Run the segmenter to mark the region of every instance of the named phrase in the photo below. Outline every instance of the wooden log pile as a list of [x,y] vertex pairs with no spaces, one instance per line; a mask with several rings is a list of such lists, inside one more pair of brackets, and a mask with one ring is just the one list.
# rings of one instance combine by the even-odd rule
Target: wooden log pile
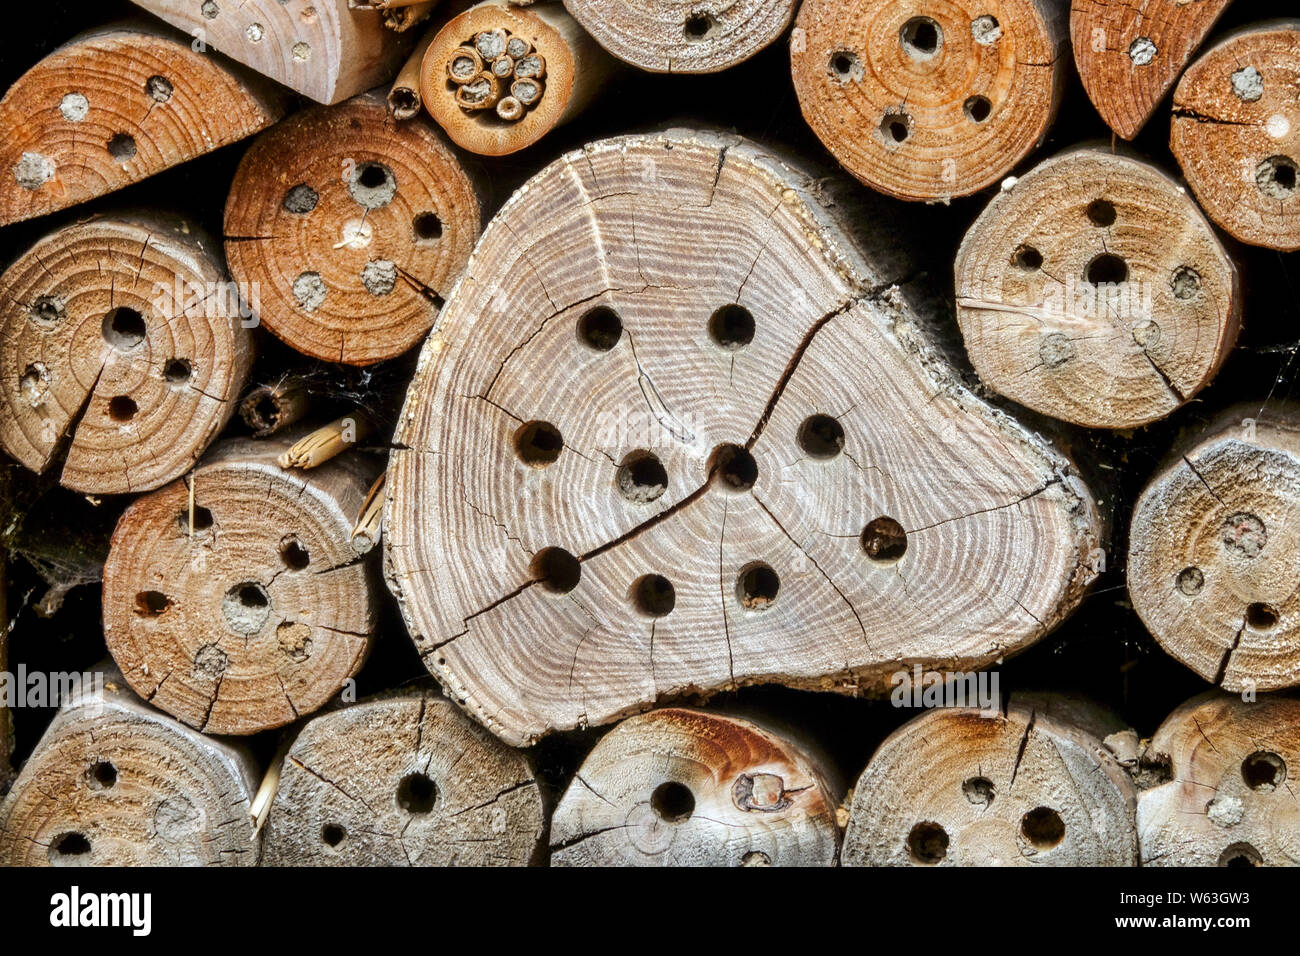
[[1300,865],[1300,816],[1287,775],[1300,772],[1300,340],[1300,20],[1268,20],[1251,0],[1148,5],[1079,0],[619,0],[135,0],[132,20],[59,24],[46,56],[15,55],[0,104],[0,360],[0,610],[0,865],[993,866]]

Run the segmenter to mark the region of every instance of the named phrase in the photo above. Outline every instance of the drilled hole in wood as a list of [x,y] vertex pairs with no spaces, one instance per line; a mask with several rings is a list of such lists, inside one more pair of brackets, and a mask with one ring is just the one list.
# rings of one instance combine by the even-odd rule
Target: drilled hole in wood
[[138,404],[128,396],[115,396],[108,402],[108,413],[110,418],[117,422],[124,423],[132,420],[138,410]]
[[188,360],[181,358],[174,358],[167,361],[164,366],[163,373],[165,380],[171,384],[176,385],[184,384],[189,381],[193,373],[192,365]]
[[321,839],[323,843],[330,847],[337,847],[342,843],[346,836],[346,831],[342,826],[335,824],[326,824],[321,831]]
[[1116,221],[1117,213],[1113,203],[1103,199],[1097,199],[1090,203],[1086,211],[1087,217],[1092,224],[1098,227],[1109,227]]
[[442,221],[436,213],[430,211],[426,211],[417,214],[413,219],[413,230],[415,237],[419,240],[425,241],[440,238],[443,232]]
[[148,78],[145,84],[145,92],[154,100],[160,103],[167,102],[173,94],[174,90],[173,84],[165,77],[160,75],[153,75]]
[[906,113],[893,112],[885,114],[881,123],[880,130],[887,143],[900,144],[904,142],[909,138],[911,131],[911,119]]
[[1037,807],[1024,815],[1021,822],[1021,832],[1026,841],[1037,849],[1044,850],[1057,846],[1064,839],[1065,825],[1058,812],[1048,807]]
[[987,97],[980,95],[973,95],[966,100],[963,105],[963,110],[968,119],[976,123],[982,123],[988,119],[992,111],[991,101]]
[[832,417],[822,414],[816,414],[804,420],[799,429],[797,439],[799,446],[805,454],[814,459],[827,460],[834,458],[842,452],[845,442],[845,432],[839,421]]
[[639,577],[633,584],[631,590],[632,601],[637,610],[644,615],[657,618],[668,615],[675,607],[675,588],[667,578],[658,574],[649,574]]
[[981,45],[991,45],[997,42],[1002,36],[1002,31],[999,21],[993,15],[985,14],[977,17],[971,23],[971,33],[974,40]]
[[1247,606],[1245,616],[1246,623],[1254,630],[1263,631],[1271,630],[1278,625],[1279,615],[1274,607],[1265,603],[1256,602]]
[[903,557],[907,549],[907,535],[901,524],[890,516],[880,516],[869,522],[863,530],[860,541],[863,551],[873,560],[881,562],[897,561]]
[[1262,856],[1254,847],[1247,843],[1239,842],[1231,845],[1224,850],[1219,859],[1218,865],[1222,867],[1256,867],[1264,865]]
[[118,162],[127,162],[133,159],[137,153],[137,147],[134,138],[128,134],[118,133],[110,138],[106,147],[112,159]]
[[1012,261],[1016,266],[1025,271],[1037,271],[1042,268],[1044,260],[1040,251],[1031,245],[1020,245],[1014,253]]
[[754,562],[741,570],[736,585],[736,596],[742,607],[750,611],[760,611],[768,609],[774,604],[779,592],[780,586],[779,576],[771,566],[761,562]]
[[994,787],[992,782],[987,778],[979,776],[966,779],[962,785],[962,791],[970,803],[979,806],[986,807],[992,803],[994,798]]
[[108,761],[98,760],[89,768],[88,779],[93,789],[110,789],[117,783],[118,772],[114,764]]
[[30,320],[39,327],[48,329],[52,328],[66,316],[65,308],[58,299],[50,296],[40,296],[33,302],[28,314]]
[[396,798],[399,807],[411,814],[424,814],[432,811],[437,795],[437,788],[433,780],[423,773],[412,773],[402,778],[397,787]]
[[219,7],[215,0],[203,0],[200,6],[200,13],[206,19],[215,19],[220,13]]
[[1180,300],[1188,300],[1194,298],[1199,292],[1201,288],[1201,276],[1193,269],[1185,265],[1175,270],[1171,279],[1171,288],[1175,297]]
[[544,421],[530,421],[519,427],[514,434],[514,446],[516,455],[522,463],[534,468],[544,468],[556,462],[563,448],[563,441],[560,431],[553,425]]
[[1287,775],[1286,764],[1282,757],[1273,752],[1260,750],[1252,753],[1243,760],[1241,767],[1242,778],[1251,790],[1272,792],[1282,785]]
[[1145,66],[1153,62],[1158,53],[1157,46],[1150,37],[1137,37],[1131,43],[1128,50],[1128,54],[1134,66]]
[[289,189],[286,193],[282,204],[284,209],[291,213],[300,215],[309,213],[315,209],[319,200],[319,196],[316,190],[305,184],[297,184]]
[[695,798],[689,787],[675,781],[667,781],[657,786],[651,795],[650,804],[653,811],[662,821],[673,823],[685,822],[691,816],[695,808]]
[[1290,199],[1295,194],[1297,178],[1297,163],[1286,155],[1276,155],[1263,160],[1257,168],[1256,181],[1258,187],[1268,198],[1284,201]]
[[166,594],[153,590],[137,592],[135,603],[135,613],[140,616],[151,618],[160,616],[171,606],[172,601]]
[[1117,285],[1126,281],[1129,273],[1127,263],[1119,256],[1109,253],[1103,253],[1091,260],[1085,271],[1085,280],[1094,285]]
[[720,488],[730,492],[739,493],[747,491],[753,487],[758,478],[758,470],[756,460],[743,446],[728,443],[718,446],[711,455],[707,463],[708,473]]
[[621,337],[623,330],[621,319],[616,311],[608,307],[599,306],[585,312],[578,321],[576,329],[579,340],[592,349],[602,352],[611,350],[616,346]]
[[226,594],[222,602],[222,611],[230,629],[241,635],[249,636],[259,632],[270,616],[271,607],[270,596],[263,586],[255,582],[242,582],[232,587]]
[[907,836],[907,844],[910,856],[917,863],[925,865],[934,865],[939,863],[946,855],[949,844],[949,837],[944,828],[936,822],[925,821],[915,824]]
[[667,489],[668,476],[665,468],[659,458],[649,451],[638,451],[628,454],[619,466],[616,475],[616,486],[621,496],[627,500],[637,504],[644,504],[656,500],[664,494]]
[[90,853],[91,845],[89,841],[82,833],[70,832],[61,835],[51,842],[48,853],[48,858],[52,864],[59,865],[68,858],[83,856]]
[[387,205],[393,198],[396,192],[397,186],[394,174],[386,165],[376,162],[366,162],[358,165],[355,169],[349,185],[349,191],[353,199],[364,208],[375,209]]
[[1204,573],[1199,567],[1189,566],[1180,571],[1176,579],[1176,586],[1181,593],[1190,596],[1199,593],[1204,585]]
[[[193,508],[192,521],[192,526],[195,531],[201,531],[210,529],[214,522],[213,515],[210,509],[196,504]],[[183,509],[178,516],[178,522],[183,532],[188,533],[191,526],[191,513],[189,509]]]
[[556,594],[565,594],[575,589],[581,578],[581,566],[579,561],[573,554],[559,547],[546,547],[535,554],[530,563],[530,576],[539,582],[546,590]]
[[861,73],[860,61],[856,54],[851,51],[842,51],[832,53],[829,64],[831,74],[842,81],[846,81]]
[[307,568],[310,562],[309,552],[295,536],[289,535],[282,539],[279,551],[281,559],[285,566],[291,570],[301,570]]
[[909,19],[900,30],[900,42],[905,52],[914,59],[920,61],[931,59],[941,48],[943,39],[942,30],[936,20],[922,16]]
[[105,340],[117,350],[126,351],[136,347],[144,342],[146,334],[146,323],[140,311],[127,307],[120,307],[110,310],[105,316],[102,323],[102,333]]
[[684,23],[684,35],[689,40],[697,40],[704,39],[713,31],[717,24],[716,19],[708,12],[698,11],[687,17]]
[[713,312],[709,320],[708,327],[709,335],[715,343],[726,350],[733,351],[743,348],[752,342],[755,332],[755,322],[749,310],[737,304],[729,304],[721,307]]

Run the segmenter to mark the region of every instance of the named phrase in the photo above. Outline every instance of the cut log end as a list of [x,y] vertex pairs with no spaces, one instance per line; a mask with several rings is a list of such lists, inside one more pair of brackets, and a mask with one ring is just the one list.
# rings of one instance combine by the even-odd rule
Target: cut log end
[[1117,429],[1135,427],[1167,416],[1207,386],[1235,343],[1241,319],[1241,290],[1236,268],[1207,219],[1175,181],[1151,165],[1101,149],[1083,147],[1043,162],[995,198],[969,231],[955,261],[958,319],[971,361],[983,382],[994,390],[1037,411],[1081,426]]
[[1300,250],[1300,110],[1295,92],[1300,86],[1300,20],[1288,20],[1244,29],[1229,36],[1200,57],[1187,71],[1175,92],[1170,144],[1188,182],[1210,217],[1239,241],[1282,251]]
[[1294,569],[1300,557],[1300,536],[1293,516],[1300,491],[1300,409],[1287,407],[1263,417],[1257,408],[1226,414],[1224,425],[1211,429],[1151,481],[1137,503],[1130,530],[1128,585],[1134,609],[1163,648],[1203,677],[1230,691],[1271,690],[1300,685],[1300,595],[1295,590]]
[[252,339],[242,316],[249,314],[240,294],[226,276],[218,252],[190,224],[143,216],[134,218],[99,218],[76,224],[45,236],[0,277],[2,343],[0,349],[0,446],[28,468],[41,472],[61,461],[60,481],[67,487],[91,494],[138,492],[156,488],[187,471],[230,418],[252,362]]
[[1217,866],[1236,867],[1300,865],[1300,806],[1296,802],[1294,777],[1300,768],[1300,701],[1267,697],[1248,702],[1223,694],[1209,693],[1186,702],[1164,721],[1146,750],[1167,764],[1169,781],[1142,792],[1138,804],[1137,817],[1142,866]]
[[551,825],[552,866],[831,866],[836,862],[839,835],[835,814],[840,794],[826,768],[788,737],[741,718],[681,709],[665,709],[625,720],[602,739],[584,761],[557,808]]
[[104,570],[104,633],[110,651],[134,691],[187,724],[214,734],[247,734],[282,725],[319,708],[360,670],[369,649],[377,612],[369,570],[350,543],[351,529],[373,477],[373,468],[355,455],[342,457],[307,473],[282,471],[274,458],[290,444],[286,440],[238,440],[221,444],[190,476],[135,501],[121,517]]
[[480,229],[480,201],[464,168],[434,126],[417,117],[394,127],[382,96],[367,94],[335,107],[320,107],[296,115],[258,139],[244,156],[232,185],[225,216],[226,250],[232,276],[260,290],[260,318],[267,328],[295,349],[319,359],[364,365],[400,355],[427,333],[443,304],[443,297],[463,269]]
[[973,193],[998,181],[1042,141],[1057,111],[1068,57],[1066,23],[1055,0],[959,0],[891,0],[886,4],[856,3],[847,7],[839,0],[808,0],[800,8],[790,46],[795,87],[804,117],[835,158],[858,179],[884,193],[908,200],[940,200]]
[[1039,711],[1013,702],[1005,715],[962,709],[936,710],[910,721],[884,741],[854,788],[842,857],[845,866],[1010,866],[1134,866],[1136,861],[1135,791],[1126,771],[1085,731]]
[[410,693],[380,698],[316,717],[306,725],[287,752],[265,831],[263,860],[266,865],[389,866],[520,866],[535,862],[544,828],[542,798],[527,760],[468,719],[450,702],[430,694]]

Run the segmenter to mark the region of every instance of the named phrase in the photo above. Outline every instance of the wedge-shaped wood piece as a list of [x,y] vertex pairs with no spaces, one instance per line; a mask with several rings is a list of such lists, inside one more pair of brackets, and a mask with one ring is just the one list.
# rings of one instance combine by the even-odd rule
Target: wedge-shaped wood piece
[[955,262],[957,316],[972,364],[988,387],[1039,412],[1086,427],[1130,428],[1168,416],[1210,382],[1236,341],[1241,319],[1241,291],[1238,271],[1208,220],[1176,181],[1149,163],[1098,148],[1079,148],[1048,159],[996,196],[967,233]]
[[640,69],[664,73],[714,73],[745,61],[776,40],[789,27],[797,3],[793,0],[742,0],[732,3],[701,2],[690,0],[565,0],[565,7],[607,52]]
[[1018,704],[1013,700],[1004,713],[962,708],[935,709],[903,725],[881,744],[854,787],[842,856],[844,866],[919,865],[988,866],[1132,866],[1136,864],[1135,790],[1128,773],[1103,746],[1090,725],[1070,722],[1070,708],[1059,714],[1042,700]]
[[1228,691],[1271,690],[1300,685],[1300,593],[1296,588],[1296,569],[1300,562],[1300,409],[1289,405],[1263,412],[1256,406],[1231,410],[1200,434],[1150,481],[1138,501],[1131,521],[1127,581],[1134,609],[1165,650],[1203,677]]
[[350,9],[347,0],[132,0],[136,4],[249,68],[321,103],[335,103],[393,79],[415,36],[404,37],[384,28],[381,17],[373,12]]
[[1300,101],[1295,93],[1300,86],[1300,18],[1250,26],[1220,41],[1190,66],[1175,91],[1170,144],[1194,193],[1211,218],[1233,236],[1246,243],[1284,251],[1300,250]]
[[428,690],[378,698],[315,717],[301,731],[286,754],[265,831],[263,862],[268,865],[523,866],[537,859],[545,826],[542,798],[527,759],[486,732],[445,699]]
[[[259,859],[250,808],[260,774],[252,755],[240,745],[207,737],[140,702],[113,671],[101,668],[62,683],[76,694],[61,706],[0,808],[0,866],[253,866]],[[102,681],[103,696],[96,695],[96,680]]]
[[836,862],[839,840],[836,811],[844,791],[827,765],[788,732],[777,732],[749,719],[695,710],[671,708],[629,718],[605,735],[583,762],[556,809],[551,828],[552,866],[831,866]]
[[1139,797],[1137,817],[1142,866],[1300,866],[1300,808],[1295,795],[1295,775],[1300,767],[1300,701],[1266,695],[1251,701],[1212,691],[1185,702],[1163,722],[1148,746],[1147,757],[1167,764],[1168,781],[1145,791]]
[[1066,0],[804,0],[791,39],[791,61],[795,88],[804,118],[834,157],[859,180],[882,192],[902,199],[938,201],[974,193],[998,181],[1042,142],[1056,114],[1069,66]]
[[487,0],[450,19],[437,33],[425,54],[420,79],[421,95],[426,109],[457,145],[476,153],[495,156],[513,153],[533,144],[553,128],[572,119],[588,105],[605,84],[614,62],[557,2],[521,8],[500,0]]
[[488,227],[423,354],[399,427],[388,478],[385,519],[388,575],[424,661],[463,705],[505,739],[522,744],[552,730],[609,722],[667,695],[763,682],[846,692],[877,690],[901,657],[985,663],[1031,644],[1069,613],[1094,575],[1099,522],[1089,493],[1067,463],[1029,430],[974,398],[932,348],[887,272],[864,258],[832,215],[845,207],[819,205],[825,184],[740,138],[680,130],[600,141],[560,158],[519,190]]
[[1192,2],[1170,2],[1166,0],[1128,0],[1118,3],[1101,0],[1073,0],[1070,10],[1070,29],[1075,61],[1084,86],[1095,107],[1110,128],[1122,138],[1130,141],[1140,132],[1228,5],[1231,0],[1196,0]]
[[283,96],[269,83],[218,57],[193,51],[189,39],[164,28],[132,23],[108,27],[78,36],[43,59],[15,82],[0,102],[0,127],[6,131],[0,146],[0,225],[43,215],[109,193],[262,130],[284,115]]
[[63,485],[92,495],[138,492],[157,488],[188,470],[231,418],[252,362],[251,312],[243,294],[229,281],[218,245],[185,220],[149,213],[106,216],[76,223],[43,237],[0,277],[0,446],[26,467],[39,472],[58,466]]
[[104,570],[104,629],[107,646],[134,691],[184,722],[212,734],[247,734],[282,725],[319,708],[360,670],[369,649],[377,614],[371,571],[351,546],[351,529],[376,468],[353,452],[307,472],[281,470],[275,459],[297,436],[290,432],[284,440],[237,439],[220,444],[190,475],[134,502],[120,518]]
[[460,161],[436,126],[419,117],[397,125],[390,119],[383,95],[372,92],[333,107],[318,107],[293,116],[259,138],[246,153],[232,183],[225,210],[226,253],[235,279],[259,290],[260,318],[267,328],[297,350],[325,360],[364,365],[399,355],[420,340],[433,324],[447,292],[462,271],[480,231],[480,198]]

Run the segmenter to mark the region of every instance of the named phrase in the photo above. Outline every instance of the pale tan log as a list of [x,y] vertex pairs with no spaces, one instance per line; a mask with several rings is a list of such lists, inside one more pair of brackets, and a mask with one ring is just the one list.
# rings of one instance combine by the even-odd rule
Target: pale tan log
[[[426,53],[421,76],[421,96],[429,113],[458,146],[476,153],[495,156],[509,154],[530,146],[555,127],[576,117],[606,84],[614,60],[580,27],[558,2],[520,8],[499,0],[489,0],[461,13],[442,26]],[[503,120],[494,112],[468,108],[460,86],[448,77],[448,62],[463,50],[473,47],[477,35],[500,30],[527,41],[531,48],[529,56],[542,59],[544,75],[542,94],[514,121]],[[510,75],[500,79],[490,74],[490,107],[510,88]],[[541,76],[536,67],[512,57],[514,75],[521,78]]]
[[411,45],[386,29],[375,14],[349,10],[346,0],[132,0],[136,4],[237,61],[320,103],[336,103],[393,79]]
[[93,680],[82,685],[82,695],[63,703],[0,808],[0,866],[251,866],[257,864],[259,851],[248,810],[260,776],[255,760],[243,745],[207,737],[140,702],[106,664],[92,672],[103,678],[103,698],[95,698]]
[[295,376],[288,376],[272,384],[258,386],[248,392],[240,402],[239,409],[242,420],[253,431],[254,437],[264,438],[294,424],[311,409],[311,397],[302,379]]
[[157,488],[188,470],[231,418],[252,362],[251,312],[226,274],[218,245],[191,223],[174,217],[142,213],[107,216],[76,223],[43,237],[0,277],[0,446],[33,472],[61,466],[59,481],[67,487],[91,494],[132,493]]
[[603,737],[581,765],[556,809],[551,826],[552,866],[832,866],[836,860],[840,835],[835,816],[843,791],[833,771],[795,737],[745,718],[673,707],[626,719]]
[[1137,502],[1129,532],[1128,585],[1134,609],[1165,650],[1204,678],[1229,691],[1272,690],[1300,685],[1300,593],[1296,587],[1296,568],[1300,561],[1300,408],[1283,406],[1263,412],[1257,405],[1229,410],[1222,419],[1194,436],[1191,444],[1153,477]]
[[258,132],[279,120],[284,112],[283,94],[263,79],[220,58],[191,50],[190,39],[160,25],[123,23],[82,34],[39,61],[11,86],[0,103],[0,174],[0,226],[42,215],[109,193]]
[[1096,573],[1099,525],[1092,498],[1067,461],[1006,415],[982,403],[959,383],[904,304],[887,268],[865,259],[834,217],[846,208],[818,204],[826,185],[740,138],[678,130],[600,141],[560,158],[517,192],[490,225],[422,357],[393,444],[384,520],[388,576],[423,659],[459,702],[508,742],[527,743],[550,731],[609,722],[668,695],[767,682],[852,693],[879,693],[900,659],[985,664],[1030,644],[1069,614]]
[[294,438],[292,433],[283,439],[223,441],[189,476],[134,502],[120,518],[104,570],[104,627],[107,646],[135,692],[184,722],[212,734],[247,734],[282,725],[319,708],[362,668],[378,618],[371,572],[349,543],[353,522],[374,475],[375,465],[358,454],[345,455],[309,472],[282,470],[275,459]]
[[664,73],[714,73],[745,61],[775,41],[789,27],[797,3],[793,0],[741,0],[727,3],[686,0],[565,0],[565,7],[608,53],[642,70]]
[[1121,137],[1130,141],[1140,132],[1229,4],[1230,0],[1196,0],[1192,2],[1168,2],[1164,0],[1130,0],[1118,3],[1105,0],[1073,0],[1070,9],[1070,29],[1075,62],[1085,89],[1105,123]]
[[968,231],[955,261],[957,315],[969,357],[982,381],[995,391],[1044,414],[1086,427],[1121,429],[1146,424],[1171,414],[1211,381],[1235,343],[1241,322],[1241,286],[1237,268],[1206,218],[1178,182],[1145,161],[1086,146],[1047,159],[997,195]]
[[1300,805],[1296,800],[1294,776],[1300,768],[1300,701],[1266,695],[1251,701],[1211,691],[1187,701],[1166,718],[1150,742],[1147,754],[1168,764],[1169,780],[1140,794],[1136,817],[1143,866],[1300,866]]
[[414,48],[403,66],[387,96],[388,110],[394,119],[402,121],[418,116],[422,108],[420,93],[420,78],[424,56],[436,33],[435,29],[430,29]]
[[297,350],[319,359],[364,365],[400,355],[421,339],[433,324],[445,296],[463,269],[480,229],[480,200],[472,181],[440,131],[423,117],[393,124],[383,95],[374,91],[334,107],[318,107],[296,115],[257,139],[246,153],[232,183],[225,214],[226,252],[233,276],[260,289],[261,320],[269,330]]
[[880,191],[902,199],[936,201],[972,194],[998,181],[1042,142],[1056,116],[1069,66],[1067,4],[1062,0],[804,0],[791,39],[791,61],[795,87],[804,118],[835,158],[859,180]]
[[1094,735],[1034,705],[1012,701],[1004,714],[965,708],[937,708],[903,725],[881,744],[854,788],[841,860],[845,866],[919,865],[982,866],[1136,866],[1135,790],[1127,772]]
[[1300,18],[1249,26],[1219,41],[1190,66],[1175,90],[1170,144],[1193,191],[1212,219],[1237,239],[1250,244],[1285,251],[1300,250],[1300,106]]
[[263,862],[268,865],[385,866],[523,866],[538,861],[545,824],[542,797],[528,761],[463,715],[452,703],[430,691],[409,691],[363,702],[311,719],[288,750],[266,827]]

